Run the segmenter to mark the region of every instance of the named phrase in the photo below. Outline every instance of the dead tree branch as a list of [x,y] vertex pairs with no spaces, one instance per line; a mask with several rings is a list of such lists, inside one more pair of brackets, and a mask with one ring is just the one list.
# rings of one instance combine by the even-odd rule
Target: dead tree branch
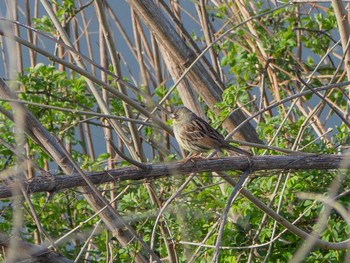
[[[283,156],[254,156],[249,160],[244,156],[220,158],[204,160],[197,160],[195,163],[189,162],[185,164],[181,161],[177,162],[150,164],[146,165],[146,169],[142,170],[134,166],[131,166],[105,171],[86,173],[87,177],[96,185],[114,181],[119,182],[127,180],[133,180],[135,181],[157,179],[155,178],[178,175],[182,175],[197,172],[205,172],[243,170],[247,169],[250,161],[250,167],[253,171],[270,170],[304,170],[321,169],[326,170],[344,168],[340,166],[341,161],[345,159],[345,155],[312,155],[308,156],[292,155],[287,155]],[[24,181],[23,184],[28,194],[39,192],[54,192],[75,187],[87,185],[85,180],[77,173],[69,175],[48,177],[50,176],[38,176],[30,180]],[[0,184],[0,198],[7,198],[12,196],[12,188],[16,186],[11,182]]]

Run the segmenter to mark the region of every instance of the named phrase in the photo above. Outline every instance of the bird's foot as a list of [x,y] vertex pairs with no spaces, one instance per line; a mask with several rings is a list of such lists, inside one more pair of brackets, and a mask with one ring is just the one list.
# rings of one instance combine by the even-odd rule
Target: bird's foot
[[199,153],[200,154],[192,154],[182,160],[183,163],[182,166],[186,165],[189,161],[190,162],[195,165],[196,160],[198,160],[207,159],[204,157]]

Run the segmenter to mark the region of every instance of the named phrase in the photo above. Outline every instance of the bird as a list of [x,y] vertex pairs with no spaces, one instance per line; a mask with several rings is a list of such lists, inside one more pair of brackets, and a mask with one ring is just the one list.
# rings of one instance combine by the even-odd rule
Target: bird
[[175,137],[180,147],[189,152],[193,155],[198,155],[202,153],[205,153],[211,150],[218,150],[222,152],[223,148],[224,149],[248,156],[253,156],[250,152],[244,150],[233,146],[228,143],[221,134],[208,123],[186,107],[182,106],[175,110],[171,116],[173,120],[173,128]]

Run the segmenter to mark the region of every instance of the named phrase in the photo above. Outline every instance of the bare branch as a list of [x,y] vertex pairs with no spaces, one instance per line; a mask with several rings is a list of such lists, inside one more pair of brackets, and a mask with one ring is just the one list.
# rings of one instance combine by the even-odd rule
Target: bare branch
[[[269,170],[301,170],[324,169],[336,169],[341,168],[340,163],[345,157],[345,155],[315,155],[310,156],[300,155],[272,156],[252,156],[249,161],[246,156],[229,157],[195,161],[195,165],[191,162],[184,164],[183,161],[176,162],[151,164],[145,165],[146,169],[142,170],[134,166],[124,167],[112,170],[88,173],[86,173],[87,178],[94,184],[100,184],[114,181],[119,182],[127,180],[131,180],[135,181],[156,179],[162,177],[187,174],[195,172],[212,172],[223,171],[246,170],[250,164],[250,169],[254,171]],[[87,184],[83,178],[77,173],[70,174],[72,175],[50,177],[40,176],[35,177],[31,180],[24,181],[23,184],[28,193],[43,192],[53,192],[80,186],[86,186]],[[11,188],[15,186],[10,183],[6,184],[0,184],[0,198],[7,198],[12,196]]]

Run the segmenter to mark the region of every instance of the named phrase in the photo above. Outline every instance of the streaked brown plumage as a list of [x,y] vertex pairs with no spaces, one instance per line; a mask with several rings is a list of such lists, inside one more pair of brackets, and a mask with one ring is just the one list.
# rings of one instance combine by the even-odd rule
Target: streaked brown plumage
[[176,110],[172,116],[173,120],[173,126],[175,137],[181,148],[195,154],[203,153],[213,149],[218,150],[226,149],[232,151],[249,156],[252,156],[252,154],[246,151],[236,147],[230,145],[219,132],[210,126],[207,122],[185,107],[181,107]]

